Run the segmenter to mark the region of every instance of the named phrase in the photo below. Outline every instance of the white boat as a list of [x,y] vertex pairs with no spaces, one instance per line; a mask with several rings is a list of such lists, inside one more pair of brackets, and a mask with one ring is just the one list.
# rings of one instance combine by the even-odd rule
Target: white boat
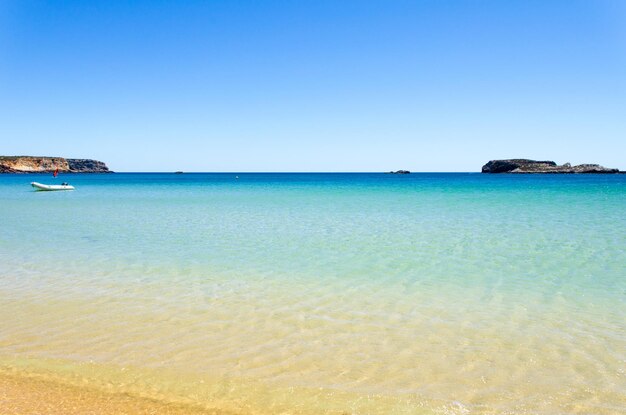
[[52,191],[69,190],[73,190],[76,189],[72,186],[66,183],[64,183],[60,185],[49,185],[43,184],[36,182],[31,182],[32,187],[36,189],[34,190],[41,191]]

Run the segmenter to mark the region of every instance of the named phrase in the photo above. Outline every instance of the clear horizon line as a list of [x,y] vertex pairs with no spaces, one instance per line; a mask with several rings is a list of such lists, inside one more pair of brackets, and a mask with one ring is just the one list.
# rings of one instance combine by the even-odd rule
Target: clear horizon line
[[[391,171],[187,171],[181,170],[179,174],[204,174],[208,173],[227,174],[257,174],[261,173],[270,174],[399,174]],[[126,173],[133,174],[131,173],[147,174],[151,173],[160,174],[177,174],[178,171],[173,171],[169,170],[165,171],[139,171],[117,170],[110,170],[114,173]],[[409,171],[409,174],[432,173],[459,173],[463,174],[476,173],[481,173],[481,171]]]

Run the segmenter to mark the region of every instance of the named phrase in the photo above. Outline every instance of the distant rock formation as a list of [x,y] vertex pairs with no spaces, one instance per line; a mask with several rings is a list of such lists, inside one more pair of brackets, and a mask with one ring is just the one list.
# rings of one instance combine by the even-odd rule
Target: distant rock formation
[[410,171],[406,170],[399,170],[395,171],[390,171],[389,174],[410,174]]
[[100,161],[88,159],[67,159],[59,157],[12,156],[0,156],[0,173],[49,173],[54,172],[57,168],[60,173],[112,173],[104,163]]
[[553,174],[580,173],[596,173],[611,174],[620,173],[619,169],[603,167],[597,164],[584,164],[573,166],[569,163],[558,165],[553,161],[538,161],[526,159],[507,159],[503,160],[491,160],[482,167],[482,173],[517,173],[521,174],[528,173]]
[[76,173],[109,173],[111,172],[108,168],[105,163],[100,161],[89,159],[67,159],[70,171]]

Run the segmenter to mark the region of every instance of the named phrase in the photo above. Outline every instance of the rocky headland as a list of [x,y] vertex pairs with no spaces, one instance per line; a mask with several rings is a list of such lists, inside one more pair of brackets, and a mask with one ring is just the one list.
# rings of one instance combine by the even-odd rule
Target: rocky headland
[[0,173],[50,173],[58,169],[59,173],[112,173],[104,163],[100,161],[88,159],[68,159],[60,157],[13,156],[0,156]]
[[582,164],[572,166],[569,162],[559,166],[553,161],[540,161],[525,159],[506,159],[502,160],[491,160],[482,167],[482,173],[507,173],[530,174],[583,174],[592,173],[611,174],[620,173],[619,169],[603,167],[597,164]]

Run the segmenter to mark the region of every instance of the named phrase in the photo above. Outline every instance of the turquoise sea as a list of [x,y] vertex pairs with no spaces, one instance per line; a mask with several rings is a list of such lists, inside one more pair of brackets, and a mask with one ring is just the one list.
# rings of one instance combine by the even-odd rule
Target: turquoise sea
[[[96,175],[0,175],[0,370],[92,388],[244,414],[626,414],[626,175],[518,175],[448,174],[236,173],[168,174],[119,173]],[[34,192],[29,182],[71,183],[75,192]]]

